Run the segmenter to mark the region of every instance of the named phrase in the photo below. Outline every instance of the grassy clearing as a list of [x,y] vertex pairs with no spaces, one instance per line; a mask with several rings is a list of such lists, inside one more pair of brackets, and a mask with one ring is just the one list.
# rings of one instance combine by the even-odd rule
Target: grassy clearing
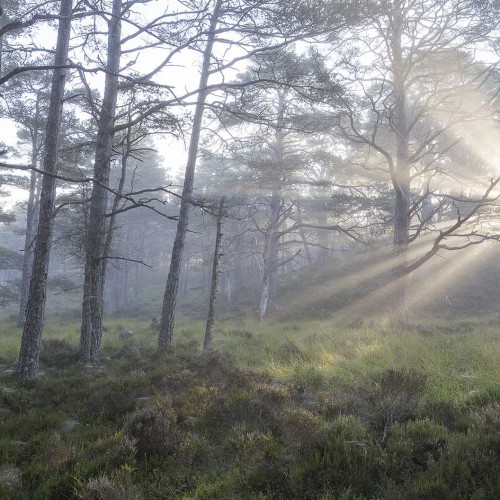
[[[359,325],[330,320],[290,321],[271,320],[261,326],[251,321],[219,320],[214,341],[217,352],[201,354],[203,323],[180,317],[176,324],[176,347],[167,353],[155,353],[156,335],[148,321],[137,319],[107,320],[103,344],[104,360],[100,367],[80,365],[75,359],[79,325],[48,322],[42,358],[44,376],[29,384],[18,384],[8,372],[0,375],[0,407],[10,411],[0,415],[0,498],[151,498],[186,499],[429,498],[500,498],[500,482],[498,474],[500,423],[500,340],[496,331],[496,318],[453,323],[425,322],[404,333],[392,332],[380,324]],[[8,369],[18,354],[20,331],[8,323],[1,323],[0,362]],[[136,332],[132,341],[123,341],[118,334],[124,329]]]

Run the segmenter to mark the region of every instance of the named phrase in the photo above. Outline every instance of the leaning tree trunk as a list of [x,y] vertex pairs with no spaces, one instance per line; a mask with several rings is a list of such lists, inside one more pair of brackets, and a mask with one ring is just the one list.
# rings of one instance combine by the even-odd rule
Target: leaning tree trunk
[[402,29],[403,23],[401,7],[401,1],[396,1],[394,10],[393,68],[395,105],[394,116],[394,124],[397,146],[397,154],[395,170],[392,176],[392,180],[396,195],[393,242],[393,249],[394,267],[393,271],[391,320],[394,326],[401,328],[406,328],[408,324],[408,309],[407,304],[408,282],[407,266],[408,256],[410,220],[410,177],[408,124],[406,106],[405,78],[404,74],[405,68],[402,50]]
[[[37,203],[37,190],[38,174],[33,170],[30,177],[30,184],[26,218],[27,216],[21,280],[19,309],[17,325],[23,328],[26,316],[26,309],[30,283],[34,249]],[[38,93],[37,96],[34,121],[35,125],[32,137],[32,145],[31,164],[36,167],[38,160],[38,135],[39,133],[38,124],[40,112],[40,97]]]
[[67,71],[64,67],[67,63],[71,30],[72,0],[61,0],[58,34],[54,66],[57,66],[53,74],[44,148],[43,170],[47,174],[43,176],[41,190],[39,220],[33,259],[33,264],[20,352],[16,371],[19,378],[24,379],[29,379],[35,376],[38,368],[41,340],[43,328],[50,252],[53,229],[56,188],[56,178],[59,140],[64,98],[64,91]]
[[215,40],[217,26],[221,10],[222,0],[217,0],[212,15],[205,49],[203,53],[203,61],[199,84],[199,92],[193,122],[190,141],[178,221],[172,252],[171,260],[163,302],[158,341],[159,349],[172,346],[173,340],[174,319],[177,295],[178,295],[184,248],[188,228],[190,204],[193,192],[195,171],[205,104],[208,94],[207,88],[213,47]]
[[121,49],[121,22],[122,0],[113,0],[112,15],[108,23],[109,25],[106,73],[104,96],[99,120],[94,168],[94,179],[90,203],[88,224],[86,233],[85,248],[86,259],[85,264],[84,293],[82,305],[82,320],[80,342],[80,355],[83,360],[94,362],[99,362],[102,331],[102,320],[104,297],[106,228],[107,188],[109,184],[110,166],[114,134],[114,123],[118,90],[118,75],[120,67]]
[[209,304],[205,331],[204,342],[204,350],[210,349],[212,345],[212,335],[215,318],[215,306],[217,291],[219,271],[219,266],[221,255],[222,225],[222,222],[224,214],[224,208],[225,198],[221,196],[217,215],[215,248],[212,268],[211,283],[211,287],[209,299]]

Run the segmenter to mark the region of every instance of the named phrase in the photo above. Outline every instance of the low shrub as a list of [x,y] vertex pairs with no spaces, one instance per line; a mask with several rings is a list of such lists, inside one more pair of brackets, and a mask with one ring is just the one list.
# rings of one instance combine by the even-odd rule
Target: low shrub
[[168,454],[174,451],[179,441],[179,436],[177,430],[177,416],[172,406],[172,402],[170,397],[166,396],[136,411],[125,425],[124,430],[125,434],[134,440],[138,455],[140,457],[150,454]]
[[357,495],[372,497],[375,493],[382,478],[383,455],[368,427],[358,418],[352,416],[340,417],[329,423],[320,444],[312,448],[305,447],[290,466],[290,482],[294,498],[320,498],[322,494],[330,493],[338,495],[349,489],[351,499]]
[[387,462],[387,472],[389,477],[397,481],[403,481],[407,476],[419,471],[426,469],[430,461],[437,461],[446,443],[449,438],[449,434],[446,428],[429,420],[425,419],[395,424],[390,432],[386,445]]
[[75,363],[78,359],[78,354],[74,346],[72,346],[68,341],[57,339],[44,339],[41,346],[40,361],[46,365],[57,366],[69,365]]
[[406,421],[411,419],[417,417],[420,410],[420,398],[425,388],[427,377],[423,374],[415,370],[407,369],[389,368],[383,372],[373,386],[370,398],[372,404],[373,412],[369,419],[376,429],[382,432],[382,439],[386,438],[391,427],[397,423]]
[[81,492],[77,495],[79,499],[86,500],[138,500],[139,496],[136,489],[127,484],[123,484],[119,479],[106,476],[101,476],[92,478],[86,482]]

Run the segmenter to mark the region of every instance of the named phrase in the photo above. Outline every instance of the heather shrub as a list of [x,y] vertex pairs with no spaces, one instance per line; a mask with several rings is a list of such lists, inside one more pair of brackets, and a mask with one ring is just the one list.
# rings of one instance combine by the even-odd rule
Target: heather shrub
[[397,423],[406,421],[416,417],[420,409],[420,398],[424,390],[427,379],[425,375],[415,370],[409,369],[405,369],[389,368],[383,372],[371,391],[370,398],[372,405],[372,414],[369,419],[376,429],[382,432],[382,439],[386,438],[391,427]]
[[381,468],[383,457],[382,453],[370,431],[364,423],[354,416],[340,417],[329,423],[321,442],[314,447],[305,447],[290,466],[290,483],[295,498],[318,498],[322,494],[329,492],[339,494],[348,489],[352,495],[374,496],[381,479]]
[[128,485],[121,483],[119,479],[106,476],[100,476],[89,479],[85,484],[82,491],[78,494],[78,498],[85,500],[138,500],[140,497],[136,489]]
[[392,428],[386,444],[387,466],[387,472],[390,477],[397,481],[402,481],[410,474],[426,469],[430,461],[436,461],[439,457],[449,437],[447,429],[443,426],[426,419],[397,424]]
[[78,358],[77,350],[67,341],[58,339],[43,339],[41,344],[40,361],[45,364],[59,366],[72,364],[76,362]]
[[177,428],[177,415],[172,406],[172,402],[170,397],[166,396],[138,410],[132,415],[124,427],[125,434],[135,441],[135,445],[139,456],[158,453],[159,454],[167,454],[172,453],[175,449],[179,439]]

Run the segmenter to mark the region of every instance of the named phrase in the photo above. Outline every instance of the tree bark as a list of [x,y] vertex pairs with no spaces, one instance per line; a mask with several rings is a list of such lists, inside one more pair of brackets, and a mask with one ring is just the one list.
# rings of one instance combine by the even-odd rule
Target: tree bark
[[90,203],[89,216],[85,246],[86,255],[84,287],[84,294],[82,306],[82,320],[80,342],[80,355],[83,360],[98,363],[99,361],[102,332],[103,301],[105,277],[106,213],[108,195],[107,186],[109,185],[110,167],[114,134],[114,123],[118,90],[118,73],[120,68],[121,48],[121,28],[122,0],[113,0],[112,14],[108,24],[109,28],[105,85],[104,95],[99,120],[94,168],[94,179]]
[[275,176],[274,181],[273,191],[269,200],[270,206],[270,210],[268,226],[265,238],[263,256],[264,264],[262,285],[259,312],[259,321],[262,322],[269,308],[276,308],[277,296],[277,278],[279,255],[279,243],[280,235],[278,232],[280,221],[282,197],[282,170],[284,163],[284,141],[285,137],[284,130],[285,96],[283,92],[279,92],[274,147]]
[[172,346],[173,342],[174,316],[179,285],[185,241],[188,229],[190,204],[193,192],[194,180],[202,123],[206,100],[208,95],[207,85],[210,72],[210,66],[217,25],[221,11],[222,0],[217,0],[213,10],[206,44],[203,54],[203,59],[199,85],[200,90],[195,111],[190,141],[178,221],[173,247],[170,265],[163,302],[158,341],[158,348],[160,349]]
[[225,198],[221,197],[217,214],[216,237],[214,255],[212,268],[211,281],[211,287],[209,299],[209,304],[205,331],[204,342],[204,350],[210,349],[212,345],[212,335],[215,318],[215,306],[217,291],[219,271],[219,266],[221,255],[222,226],[222,222],[224,214],[224,208]]
[[[21,280],[19,309],[17,325],[23,328],[26,318],[26,311],[33,261],[35,234],[37,203],[38,205],[37,194],[38,173],[33,170],[31,172],[29,193],[26,218],[27,217]],[[38,126],[40,111],[40,95],[37,93],[34,122],[35,124],[31,137],[32,143],[31,164],[37,167],[38,159],[38,149],[39,131]]]
[[393,241],[393,255],[394,259],[392,301],[392,322],[394,327],[403,328],[408,327],[408,317],[407,298],[409,277],[406,271],[408,256],[410,220],[410,176],[409,153],[409,137],[406,105],[405,70],[402,47],[402,37],[403,17],[401,0],[396,0],[394,7],[394,37],[392,42],[393,56],[392,68],[393,72],[395,104],[394,115],[394,130],[396,135],[397,151],[395,170],[392,180],[396,196]]
[[277,296],[276,289],[279,253],[279,234],[276,233],[279,220],[281,204],[281,198],[278,193],[274,193],[270,201],[271,209],[268,230],[265,236],[263,256],[264,263],[263,270],[263,276],[259,309],[259,321],[262,322],[269,308],[275,308]]
[[40,210],[28,299],[20,352],[16,371],[19,378],[24,379],[34,378],[38,369],[40,349],[44,320],[47,282],[54,217],[54,210],[56,190],[56,180],[51,174],[57,173],[57,164],[65,85],[67,70],[63,67],[67,62],[71,29],[72,0],[61,0],[59,13],[60,17],[54,66],[58,66],[53,74],[44,148],[43,170],[49,175],[43,175],[40,199]]

